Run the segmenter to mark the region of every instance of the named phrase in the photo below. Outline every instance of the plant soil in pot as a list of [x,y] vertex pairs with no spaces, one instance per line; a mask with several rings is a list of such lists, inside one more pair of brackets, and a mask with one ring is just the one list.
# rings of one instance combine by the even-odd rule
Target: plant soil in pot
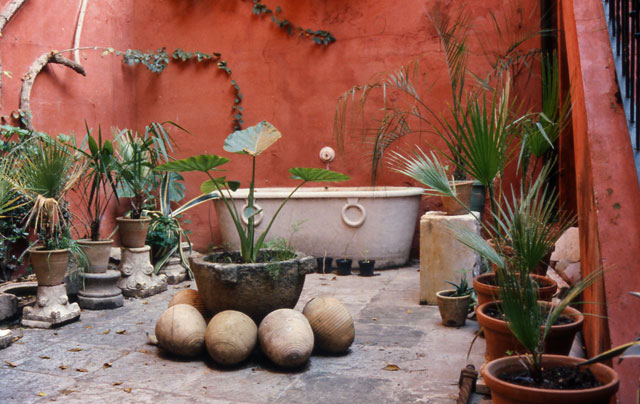
[[469,311],[469,304],[471,295],[459,296],[453,296],[456,291],[452,289],[447,290],[443,290],[436,293],[439,311],[442,319],[443,325],[451,327],[459,327],[465,325],[466,317]]
[[359,269],[359,276],[374,276],[374,274],[375,260],[360,260],[358,261]]
[[56,250],[45,250],[40,247],[36,247],[29,250],[31,264],[37,279],[39,286],[55,286],[63,284],[65,275],[68,267],[70,254],[68,249]]
[[316,258],[317,262],[317,272],[320,273],[330,273],[333,261],[333,257],[318,257]]
[[457,202],[453,197],[445,196],[441,196],[443,206],[447,215],[462,215],[468,213],[465,206],[470,206],[471,197],[472,191],[473,181],[468,180],[464,181],[455,181],[455,192],[458,199],[463,202],[464,206]]
[[[483,328],[486,342],[485,360],[490,361],[505,356],[510,352],[515,353],[526,353],[521,344],[516,340],[505,321],[501,319],[501,315],[496,302],[488,302],[477,307],[476,312],[478,324]],[[584,318],[583,314],[576,310],[568,306],[562,313],[560,324],[553,325],[545,341],[544,352],[551,354],[568,355],[572,344],[576,334],[581,328]],[[539,301],[539,304],[550,306],[548,302]]]
[[[478,302],[478,306],[499,299],[499,288],[497,285],[496,275],[493,271],[476,276],[473,280],[473,287],[476,291]],[[551,278],[544,276],[532,274],[531,277],[534,279],[538,286],[538,299],[550,302],[557,289],[557,283]]]
[[[193,254],[189,259],[200,296],[210,314],[214,315],[222,310],[236,310],[244,313],[251,317],[257,324],[269,313],[280,308],[293,308],[296,304],[304,285],[305,276],[315,270],[315,259],[298,252],[293,259],[264,263],[236,263],[239,259],[239,253],[218,253],[205,256]],[[233,263],[221,263],[216,261],[227,258]]]
[[[483,367],[481,371],[483,379],[491,391],[492,403],[497,404],[533,404],[537,403],[546,404],[599,404],[608,403],[618,389],[619,383],[619,378],[616,372],[607,366],[598,363],[586,366],[601,386],[580,389],[562,390],[523,386],[507,382],[501,379],[507,375],[523,371],[522,358],[514,356],[498,359],[490,362]],[[562,366],[570,366],[573,370],[575,365],[585,360],[584,359],[555,355],[543,355],[542,364],[545,369],[552,369]]]
[[338,268],[337,274],[341,276],[351,275],[351,273],[352,259],[337,259],[336,262],[337,270]]
[[87,239],[82,239],[77,241],[78,244],[87,257],[89,266],[86,270],[86,272],[93,273],[105,273],[108,268],[109,259],[113,242],[113,240],[104,240],[94,241]]
[[151,217],[143,217],[139,219],[134,219],[122,217],[118,217],[116,220],[119,227],[120,241],[123,246],[129,248],[139,248],[144,247],[146,239],[147,232],[151,221]]

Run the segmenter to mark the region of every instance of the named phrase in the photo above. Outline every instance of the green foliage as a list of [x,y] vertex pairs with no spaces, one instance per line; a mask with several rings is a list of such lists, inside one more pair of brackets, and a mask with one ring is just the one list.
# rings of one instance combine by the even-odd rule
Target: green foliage
[[140,50],[129,49],[122,53],[123,61],[126,65],[132,66],[139,64],[146,66],[149,70],[156,73],[160,73],[168,66],[169,60],[169,56],[164,47],[159,49],[155,52],[149,51],[144,52]]
[[[287,33],[288,35],[292,35],[294,31],[294,25],[288,20],[280,17],[282,10],[280,6],[276,7],[275,11],[271,9],[260,0],[253,0],[252,13],[257,16],[269,15],[272,22]],[[316,44],[326,46],[336,41],[335,37],[330,32],[323,30],[315,30],[307,29],[299,26],[295,28],[299,36],[305,37],[311,40]]]
[[455,283],[451,281],[444,281],[454,287],[455,293],[449,296],[454,297],[460,297],[470,295],[473,293],[473,287],[470,286],[467,280],[465,275],[466,271],[463,271],[463,274],[461,275],[459,283]]
[[345,181],[350,179],[350,177],[344,174],[336,172],[329,171],[324,169],[316,168],[309,168],[295,167],[288,170],[291,175],[290,179],[298,180],[302,180],[306,182],[338,182]]
[[[206,173],[210,179],[201,185],[201,189],[209,189],[213,186],[223,201],[235,225],[240,241],[242,259],[246,262],[256,262],[260,250],[263,246],[267,235],[274,221],[285,204],[300,187],[310,181],[342,181],[350,178],[344,175],[325,170],[317,169],[310,170],[297,168],[290,171],[294,177],[299,176],[302,181],[292,191],[277,209],[263,233],[256,240],[255,227],[255,215],[260,212],[255,206],[254,195],[255,191],[256,157],[281,137],[279,131],[268,122],[264,121],[252,127],[230,134],[225,141],[225,151],[248,155],[252,158],[252,173],[247,204],[247,209],[242,213],[247,215],[248,226],[244,227],[241,214],[235,206],[231,192],[232,188],[237,187],[238,183],[229,181],[224,177],[213,178],[210,171],[219,171],[216,167],[225,163],[224,158],[213,155],[201,155],[157,166],[155,171],[182,171],[183,166],[188,172],[198,168],[203,168],[202,172]],[[308,179],[304,179],[308,175]]]

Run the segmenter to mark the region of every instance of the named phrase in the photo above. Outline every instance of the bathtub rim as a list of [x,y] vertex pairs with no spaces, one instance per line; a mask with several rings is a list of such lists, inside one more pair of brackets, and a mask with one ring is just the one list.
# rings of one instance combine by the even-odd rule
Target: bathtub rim
[[[361,186],[359,187],[302,187],[291,196],[291,199],[309,199],[332,198],[386,198],[421,196],[426,191],[421,187],[380,186],[375,187],[369,186]],[[284,199],[290,194],[294,187],[255,187],[255,199]],[[241,188],[231,193],[233,199],[244,199],[248,198],[248,188]]]

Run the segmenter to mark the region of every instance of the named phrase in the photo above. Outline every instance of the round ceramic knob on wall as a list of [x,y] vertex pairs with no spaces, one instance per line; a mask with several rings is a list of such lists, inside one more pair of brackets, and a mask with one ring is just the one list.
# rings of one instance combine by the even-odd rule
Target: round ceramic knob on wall
[[326,146],[321,149],[319,155],[320,159],[323,163],[327,163],[332,162],[335,158],[335,152],[333,148]]

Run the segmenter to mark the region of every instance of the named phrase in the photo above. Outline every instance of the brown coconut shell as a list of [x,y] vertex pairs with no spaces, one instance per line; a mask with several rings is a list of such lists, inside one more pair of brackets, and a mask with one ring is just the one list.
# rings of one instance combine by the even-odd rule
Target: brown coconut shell
[[190,305],[184,304],[177,304],[164,311],[156,323],[155,332],[160,347],[172,353],[180,356],[193,357],[200,355],[203,351],[205,346],[205,333],[207,325],[203,317],[197,309]]
[[303,313],[308,320],[314,333],[316,347],[324,351],[331,353],[343,353],[347,351],[353,342],[355,337],[355,331],[354,322],[351,315],[345,306],[338,300],[332,297],[318,297],[309,301],[305,306]]
[[290,368],[300,367],[308,361],[314,346],[314,335],[310,325],[306,317],[301,313],[292,309],[279,309],[272,312],[265,317],[260,324],[258,331],[259,340],[263,351],[274,363],[280,366]]
[[186,304],[190,305],[194,307],[201,313],[205,320],[209,320],[211,317],[202,300],[198,291],[194,289],[184,289],[174,294],[174,295],[169,303],[168,307],[171,307],[177,304]]
[[212,318],[207,327],[205,337],[205,344],[208,352],[215,362],[224,365],[235,365],[245,360],[252,352],[257,342],[257,337],[258,329],[255,323],[250,317],[243,313],[231,310],[227,310],[217,314]]

